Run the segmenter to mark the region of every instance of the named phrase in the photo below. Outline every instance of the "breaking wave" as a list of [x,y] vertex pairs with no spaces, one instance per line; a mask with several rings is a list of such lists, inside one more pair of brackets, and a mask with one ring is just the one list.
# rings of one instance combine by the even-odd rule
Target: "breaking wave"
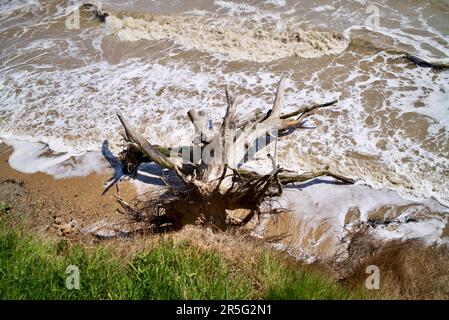
[[194,49],[212,54],[218,54],[230,60],[244,60],[258,62],[267,62],[289,57],[316,58],[325,55],[339,54],[347,48],[349,42],[341,33],[321,31],[304,30],[294,25],[288,25],[281,28],[248,26],[242,26],[240,21],[232,18],[214,20],[213,23],[203,17],[185,16],[149,15],[139,18],[127,16],[120,18],[114,15],[108,15],[105,22],[107,35],[117,35],[121,41],[154,40],[171,40],[176,44],[188,49]]

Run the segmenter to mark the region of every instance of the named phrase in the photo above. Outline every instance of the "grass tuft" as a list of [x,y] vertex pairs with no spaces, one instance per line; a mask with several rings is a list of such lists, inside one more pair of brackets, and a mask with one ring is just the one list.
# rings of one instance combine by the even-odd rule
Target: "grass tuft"
[[[108,247],[100,246],[90,249],[77,245],[71,245],[63,241],[57,243],[42,240],[26,234],[24,228],[14,227],[3,218],[0,224],[0,299],[255,299],[345,299],[351,297],[346,290],[322,276],[302,269],[283,260],[279,255],[264,251],[250,267],[243,262],[232,262],[225,259],[215,250],[204,250],[187,241],[175,243],[171,239],[162,241],[133,257],[116,257]],[[70,265],[78,266],[80,273],[80,289],[66,289],[66,268]]]

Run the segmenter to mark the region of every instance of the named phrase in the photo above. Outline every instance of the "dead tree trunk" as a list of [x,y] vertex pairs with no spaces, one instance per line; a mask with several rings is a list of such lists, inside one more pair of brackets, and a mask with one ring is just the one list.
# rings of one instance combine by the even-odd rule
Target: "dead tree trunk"
[[137,219],[156,223],[161,220],[175,227],[190,223],[212,224],[221,229],[231,226],[245,225],[259,215],[262,202],[268,198],[281,195],[283,185],[293,182],[301,182],[327,175],[347,183],[353,183],[353,180],[325,170],[300,174],[280,168],[271,154],[265,155],[271,162],[271,171],[265,175],[238,167],[253,155],[254,151],[262,152],[253,148],[256,141],[266,141],[261,150],[272,141],[288,131],[301,127],[305,118],[317,109],[333,105],[336,101],[310,107],[301,108],[288,114],[281,114],[281,110],[285,86],[285,78],[280,78],[272,109],[265,114],[252,116],[245,119],[238,119],[236,113],[239,98],[226,91],[227,107],[223,121],[216,135],[209,129],[207,116],[202,111],[190,110],[188,116],[196,130],[196,135],[192,146],[181,148],[167,148],[151,144],[131,126],[121,112],[117,109],[117,115],[125,130],[125,147],[121,153],[120,158],[124,172],[132,174],[136,172],[137,168],[141,162],[153,162],[164,168],[174,171],[182,182],[182,187],[174,186],[165,180],[168,189],[166,193],[142,202],[134,208],[120,200],[123,207]]

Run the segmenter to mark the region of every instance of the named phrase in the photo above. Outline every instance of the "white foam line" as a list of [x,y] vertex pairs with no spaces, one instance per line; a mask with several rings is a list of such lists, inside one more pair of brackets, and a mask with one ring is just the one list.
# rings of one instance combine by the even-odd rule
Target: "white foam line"
[[[51,146],[41,142],[33,141],[35,139],[28,137],[28,139],[15,137],[11,138],[2,136],[2,141],[8,145],[13,146],[13,151],[8,160],[10,167],[21,172],[30,174],[40,172],[48,174],[57,179],[74,177],[87,176],[93,172],[100,173],[104,173],[107,166],[100,152],[78,152],[67,146],[59,143],[55,144],[53,140]],[[59,150],[56,154],[54,150]]]

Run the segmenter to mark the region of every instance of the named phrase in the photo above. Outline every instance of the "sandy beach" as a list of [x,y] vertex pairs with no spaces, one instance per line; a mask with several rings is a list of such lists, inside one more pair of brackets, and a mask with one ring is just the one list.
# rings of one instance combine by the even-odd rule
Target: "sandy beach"
[[[10,147],[3,143],[0,146],[0,200],[10,203],[16,212],[23,214],[26,222],[31,224],[37,230],[55,236],[63,236],[57,231],[61,229],[53,226],[56,220],[61,226],[74,220],[75,229],[79,230],[100,221],[104,221],[111,224],[123,223],[127,220],[117,211],[118,205],[114,197],[116,190],[112,190],[103,196],[101,195],[104,189],[104,183],[110,178],[110,174],[106,173],[102,175],[95,173],[82,177],[76,177],[61,179],[57,179],[45,173],[24,174],[11,168],[8,163],[8,159],[12,151]],[[120,196],[128,200],[132,199],[135,195],[135,188],[126,182],[121,182],[120,187]],[[74,232],[65,236],[75,236]]]

